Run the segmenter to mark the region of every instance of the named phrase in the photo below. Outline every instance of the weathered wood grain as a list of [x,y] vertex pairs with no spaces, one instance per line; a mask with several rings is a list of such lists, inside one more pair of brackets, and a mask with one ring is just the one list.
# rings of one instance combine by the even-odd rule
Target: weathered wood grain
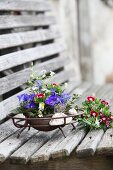
[[[29,79],[31,72],[31,68],[27,68],[25,69],[24,69],[18,72],[11,74],[0,79],[0,86],[1,92],[0,90],[0,95],[5,93],[20,86],[25,83]],[[62,66],[63,68],[66,63],[69,63],[68,58],[63,56],[59,57],[58,57],[54,59],[49,60],[45,62],[35,65],[33,69],[39,74],[43,69],[47,69],[45,70],[49,71],[61,68]]]
[[0,143],[12,134],[17,131],[17,129],[13,124],[12,120],[9,120],[0,125]]
[[113,129],[108,129],[105,133],[102,139],[97,148],[97,152],[96,153],[100,155],[113,155]]
[[13,112],[12,110],[19,106],[19,102],[17,98],[18,95],[22,94],[27,92],[27,90],[24,90],[6,99],[1,102],[0,103],[1,116],[0,117],[0,122],[3,122],[4,119]]
[[2,49],[12,47],[28,44],[37,42],[41,42],[57,38],[59,37],[59,33],[57,29],[54,26],[53,28],[47,29],[41,29],[33,31],[29,31],[16,33],[12,33],[8,34],[0,35],[0,49]]
[[10,68],[19,65],[29,62],[33,61],[34,60],[39,59],[53,55],[64,51],[65,49],[65,45],[60,42],[55,42],[57,43],[53,43],[46,45],[41,46],[41,45],[36,47],[20,51],[15,52],[5,55],[1,56],[0,59],[0,71],[2,71]]
[[31,27],[38,26],[36,27],[43,26],[47,26],[53,24],[55,24],[55,18],[51,16],[43,15],[38,15],[34,17],[33,15],[26,15],[18,16],[20,15],[15,16],[11,15],[7,16],[8,15],[4,15],[0,16],[0,29],[8,29],[12,28],[25,27]]
[[49,132],[39,132],[39,133],[35,135],[30,139],[23,145],[10,156],[10,159],[11,163],[24,164],[26,164],[29,160],[31,156],[32,155],[44,145],[46,145],[46,143],[48,140],[52,140],[51,139],[56,132],[56,130]]
[[76,151],[78,157],[84,157],[94,155],[94,154],[99,143],[104,133],[105,132],[101,129],[102,130],[94,130],[90,131],[82,142],[78,147]]
[[95,95],[97,91],[101,88],[99,85],[95,85],[89,84],[89,88],[84,92],[86,93],[83,93],[81,97],[76,101],[76,104],[81,107],[82,106],[82,102],[88,97],[86,96]]
[[65,156],[69,156],[71,153],[78,145],[83,139],[85,137],[86,133],[85,129],[81,129],[83,130],[75,130],[71,131],[69,135],[58,145],[52,150],[51,155],[53,159],[56,158]]
[[5,140],[0,144],[0,163],[4,162],[11,154],[23,144],[27,141],[36,133],[37,133],[37,130],[35,130],[31,128],[31,130],[29,131],[25,130],[21,135],[19,139],[17,137],[17,133],[15,133]]
[[[50,158],[52,152],[64,139],[64,137],[60,131],[58,131],[48,142],[35,153],[31,156],[30,161],[32,164],[38,162],[48,161]],[[72,126],[69,125],[65,127],[64,126],[63,130],[65,134],[65,135],[69,135],[72,129]]]
[[42,2],[38,0],[36,1],[38,2],[34,1],[27,1],[27,6],[26,4],[26,0],[18,0],[20,1],[16,0],[1,0],[0,3],[0,11],[31,11],[42,12],[47,11],[51,9],[50,7],[50,3],[47,1],[42,1]]

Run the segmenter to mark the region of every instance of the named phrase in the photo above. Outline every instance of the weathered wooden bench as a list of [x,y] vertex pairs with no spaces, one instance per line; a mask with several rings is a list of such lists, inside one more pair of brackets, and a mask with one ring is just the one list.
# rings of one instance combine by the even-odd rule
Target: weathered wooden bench
[[[76,81],[76,73],[74,69],[74,64],[71,60],[65,53],[66,48],[60,38],[60,34],[55,24],[55,18],[50,15],[51,8],[49,2],[46,0],[1,0],[0,3],[0,102],[0,166],[0,170],[4,170],[8,169],[14,170],[41,169],[56,170],[58,169],[73,170],[77,169],[82,170],[90,169],[101,170],[108,170],[113,168],[112,158],[106,157],[113,155],[113,129],[110,129],[105,132],[102,130],[87,132],[83,129],[79,130],[74,130],[69,126],[63,127],[67,138],[64,138],[59,130],[57,130],[50,132],[40,132],[33,129],[24,131],[21,135],[19,139],[17,139],[18,129],[13,124],[11,119],[9,119],[10,112],[18,106],[17,94],[23,93],[25,86],[23,85],[29,77],[32,63],[34,64],[34,68],[38,73],[45,68],[48,71],[52,70],[56,72],[55,80],[61,83],[67,82],[69,83],[68,92],[73,93],[78,93],[83,94],[77,102],[79,106],[87,95],[94,93],[99,97],[108,98],[112,104],[113,100],[113,96],[112,93],[113,89],[112,85],[99,86],[88,83],[81,83]],[[81,159],[77,157],[84,157]],[[62,158],[64,159],[57,159]]]

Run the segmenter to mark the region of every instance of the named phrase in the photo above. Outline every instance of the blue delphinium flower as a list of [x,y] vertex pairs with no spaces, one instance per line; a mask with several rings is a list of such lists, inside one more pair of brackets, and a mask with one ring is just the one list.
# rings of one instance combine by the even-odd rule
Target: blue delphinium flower
[[42,88],[42,82],[40,80],[36,80],[36,82],[39,88]]
[[26,109],[35,108],[36,108],[36,104],[32,101],[31,102],[26,104],[25,107]]
[[22,94],[17,96],[20,102],[27,102],[29,99],[29,95],[27,94]]
[[64,101],[63,100],[59,95],[55,94],[50,96],[46,99],[45,103],[48,105],[53,106],[59,103],[62,103],[63,105]]
[[65,104],[67,101],[69,101],[70,97],[71,98],[69,94],[64,92],[61,94],[62,99],[63,98]]
[[25,102],[32,101],[34,98],[35,94],[22,94],[18,96],[17,96],[20,102]]

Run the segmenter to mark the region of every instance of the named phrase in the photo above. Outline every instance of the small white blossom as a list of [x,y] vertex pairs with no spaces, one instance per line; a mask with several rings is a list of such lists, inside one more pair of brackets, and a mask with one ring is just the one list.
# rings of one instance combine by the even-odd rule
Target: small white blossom
[[69,83],[65,83],[64,85],[66,89],[68,85],[68,84]]
[[100,123],[98,119],[96,118],[95,124],[99,127],[100,125]]
[[50,71],[50,75],[51,77],[55,75],[56,74],[52,71]]
[[33,86],[32,89],[32,90],[36,90],[38,87],[37,86]]

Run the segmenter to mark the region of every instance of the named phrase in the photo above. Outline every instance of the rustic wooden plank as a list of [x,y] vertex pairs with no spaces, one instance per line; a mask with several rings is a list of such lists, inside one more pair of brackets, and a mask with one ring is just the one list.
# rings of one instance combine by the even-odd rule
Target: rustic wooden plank
[[26,93],[27,90],[24,90],[12,96],[7,99],[6,99],[1,102],[0,103],[1,116],[0,117],[0,122],[4,121],[2,120],[4,119],[9,115],[10,115],[11,112],[12,114],[12,110],[19,106],[19,102],[17,98],[18,97],[16,96],[21,94]]
[[17,129],[13,124],[12,120],[11,119],[7,121],[0,125],[0,143],[12,134],[17,131]]
[[28,44],[30,43],[41,42],[48,40],[55,39],[53,38],[57,38],[59,37],[59,33],[57,29],[54,26],[53,28],[45,29],[43,31],[43,29],[32,31],[22,32],[16,33],[12,33],[8,34],[0,35],[0,49],[2,49],[12,47]]
[[108,129],[105,133],[102,139],[97,148],[97,152],[96,153],[100,155],[113,155],[113,129]]
[[[0,143],[7,139],[8,137],[15,133],[18,129],[18,128],[14,126],[12,119],[10,119],[4,122],[5,123],[0,124]],[[23,118],[24,116],[22,114],[18,114],[18,117]]]
[[[88,89],[91,87],[91,83],[87,82],[83,82],[72,92],[80,95],[82,95],[84,94],[85,91],[87,94]],[[83,96],[81,96],[81,97],[82,97]]]
[[5,140],[0,144],[0,163],[4,162],[12,153],[27,141],[35,134],[37,133],[37,130],[35,130],[31,128],[30,131],[25,130],[21,135],[20,138],[17,138],[17,134],[18,132],[15,133]]
[[53,82],[58,82],[60,84],[70,80],[70,79],[74,74],[74,69],[69,69],[68,71],[66,70],[67,71],[64,70],[61,72],[57,74],[53,77]]
[[82,141],[86,134],[86,132],[83,128],[82,130],[74,130],[71,132],[70,133],[61,143],[54,148],[54,150],[52,150],[51,155],[53,159],[60,157],[67,156],[69,156],[72,151],[76,148],[81,141]]
[[87,96],[94,95],[100,88],[100,86],[98,85],[94,85],[90,84],[89,88],[84,92],[86,93],[83,93],[81,97],[76,101],[76,104],[81,107],[82,103],[87,97]]
[[42,12],[47,11],[51,9],[50,3],[47,1],[42,1],[42,2],[38,0],[36,1],[38,2],[34,1],[30,1],[18,0],[20,1],[16,0],[1,0],[0,3],[0,11],[31,11]]
[[[29,78],[31,73],[31,68],[27,68],[25,69],[20,71],[9,75],[5,77],[0,79],[0,86],[1,92],[0,90],[0,95],[5,93],[11,90],[20,86],[26,82]],[[35,65],[34,68],[38,74],[44,69],[47,69],[45,70],[50,71],[54,69],[54,70],[62,67],[68,62],[69,64],[68,58],[63,56],[63,54],[61,57],[55,58],[39,64]]]
[[[64,140],[64,137],[60,131],[54,135],[47,143],[36,152],[31,156],[30,161],[32,164],[38,162],[48,161],[51,155],[52,150]],[[72,131],[72,126],[68,125],[69,126],[65,126],[63,129],[63,130],[66,136],[67,135]]]
[[42,45],[28,49],[24,50],[11,53],[12,54],[2,55],[0,58],[0,71],[2,71],[6,69],[8,69],[12,67],[14,67],[18,65],[24,64],[25,63],[30,62],[34,60],[39,59],[53,55],[64,51],[65,49],[65,45],[60,42],[55,42],[57,43],[52,43],[47,45],[43,45],[42,47]]
[[26,164],[29,160],[31,156],[32,155],[38,150],[42,147],[43,147],[44,143],[46,145],[45,143],[50,139],[51,141],[51,139],[56,132],[57,132],[55,129],[54,131],[48,132],[39,132],[39,133],[35,135],[23,145],[16,151],[10,156],[10,159],[11,163],[24,164]]
[[90,131],[82,142],[79,146],[76,151],[78,157],[84,157],[94,155],[94,154],[99,143],[104,133],[105,132],[101,129],[102,130],[94,130]]
[[18,16],[10,15],[4,15],[0,16],[0,29],[8,29],[13,28],[24,27],[28,27],[33,26],[31,27],[38,26],[36,27],[41,26],[47,26],[53,24],[55,24],[55,18],[51,16],[43,15],[36,15],[35,17],[32,15],[21,15],[23,16],[16,15]]

